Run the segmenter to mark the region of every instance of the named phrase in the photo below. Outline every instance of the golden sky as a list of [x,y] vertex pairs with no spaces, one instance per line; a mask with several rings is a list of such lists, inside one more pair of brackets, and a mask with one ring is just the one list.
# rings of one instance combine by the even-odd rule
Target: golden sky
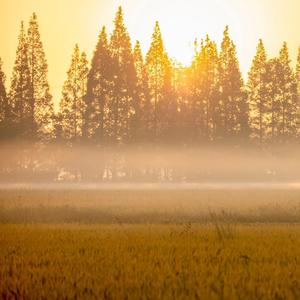
[[133,42],[137,39],[141,41],[144,52],[148,49],[155,20],[159,20],[167,51],[170,56],[186,64],[190,61],[193,51],[193,42],[196,37],[200,39],[207,33],[220,44],[222,33],[226,24],[230,26],[231,35],[237,45],[242,70],[246,75],[254,55],[258,39],[263,37],[269,56],[276,56],[284,40],[288,42],[292,59],[295,61],[300,40],[300,0],[0,0],[0,56],[4,62],[4,70],[9,80],[11,73],[16,51],[18,33],[21,20],[28,22],[31,12],[36,12],[38,16],[42,38],[49,66],[49,80],[56,104],[60,100],[61,88],[65,78],[74,44],[79,43],[81,49],[86,51],[90,59],[95,47],[100,28],[105,24],[110,33],[113,27],[113,19],[118,6],[122,4],[125,14],[125,21]]

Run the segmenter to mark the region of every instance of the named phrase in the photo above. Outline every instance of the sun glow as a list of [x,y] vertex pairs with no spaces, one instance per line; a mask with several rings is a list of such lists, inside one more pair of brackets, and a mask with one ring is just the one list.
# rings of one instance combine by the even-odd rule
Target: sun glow
[[220,45],[224,28],[229,25],[230,35],[236,44],[241,69],[246,77],[255,52],[259,37],[263,39],[269,55],[276,56],[284,40],[288,42],[292,60],[295,61],[297,50],[299,45],[300,25],[298,14],[300,7],[300,2],[295,0],[278,1],[268,0],[253,0],[249,1],[233,0],[89,0],[85,2],[70,0],[44,0],[1,0],[0,19],[3,24],[0,28],[0,56],[4,62],[4,71],[10,79],[15,55],[20,21],[23,20],[27,23],[30,15],[35,11],[38,16],[42,38],[49,66],[49,76],[52,92],[57,104],[61,96],[61,88],[65,79],[71,52],[75,43],[79,43],[80,48],[86,51],[90,60],[93,53],[101,26],[106,25],[109,33],[113,31],[113,20],[118,6],[123,5],[125,21],[133,43],[137,40],[140,40],[144,55],[148,51],[155,22],[159,21],[166,49],[170,57],[185,64],[189,64],[193,55],[195,38],[201,40],[207,34]]
[[[202,1],[192,0],[184,2],[182,1],[173,1],[172,5],[167,1],[162,1],[158,10],[155,1],[151,1],[143,0],[137,11],[136,16],[133,20],[134,24],[131,24],[132,28],[135,28],[135,35],[144,41],[144,50],[146,51],[150,42],[151,32],[155,20],[159,21],[163,35],[166,49],[170,56],[187,65],[191,60],[194,53],[194,42],[196,38],[199,39],[204,38],[205,34],[209,34],[214,39],[219,40],[222,34],[223,29],[227,23],[224,17],[224,5],[219,0],[213,0],[204,5]],[[216,6],[219,9],[215,10]],[[214,15],[211,14],[214,10]],[[141,13],[139,17],[139,12]]]

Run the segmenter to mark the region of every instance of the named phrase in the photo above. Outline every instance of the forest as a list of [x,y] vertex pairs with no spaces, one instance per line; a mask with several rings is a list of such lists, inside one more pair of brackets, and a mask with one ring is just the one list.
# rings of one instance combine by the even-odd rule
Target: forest
[[[239,65],[236,46],[230,36],[229,27],[225,28],[220,48],[209,36],[194,42],[194,58],[188,67],[168,57],[159,25],[156,21],[149,50],[144,57],[139,41],[132,43],[124,21],[123,10],[119,7],[114,22],[114,30],[110,36],[103,26],[91,61],[76,43],[74,48],[60,99],[53,99],[48,80],[48,66],[36,14],[32,14],[28,27],[21,23],[15,61],[9,86],[6,90],[6,76],[1,68],[2,62],[0,58],[0,126],[1,162],[0,179],[5,181],[30,179],[51,181],[55,180],[96,181],[111,180],[132,181],[185,181],[222,180],[231,176],[242,178],[236,170],[231,175],[219,173],[222,168],[207,167],[207,160],[214,161],[218,155],[210,152],[219,150],[227,157],[231,156],[231,162],[246,151],[274,157],[283,151],[288,157],[291,152],[281,149],[297,149],[300,139],[299,105],[300,93],[300,46],[296,68],[292,68],[287,42],[283,43],[277,57],[269,58],[262,40],[258,40],[257,51],[246,79],[242,75]],[[245,180],[276,178],[290,180],[286,177],[287,171],[280,169],[281,175],[277,177],[276,167],[263,164],[255,158],[252,169],[245,175]],[[59,110],[55,109],[54,101],[59,101]]]

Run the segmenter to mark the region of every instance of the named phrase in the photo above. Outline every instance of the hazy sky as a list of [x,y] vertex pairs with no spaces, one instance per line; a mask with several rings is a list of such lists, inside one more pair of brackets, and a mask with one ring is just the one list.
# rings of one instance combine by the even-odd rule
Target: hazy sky
[[231,35],[236,42],[242,70],[246,75],[255,52],[258,39],[263,37],[269,56],[276,56],[284,40],[288,42],[291,54],[291,58],[295,61],[300,40],[300,0],[0,0],[0,56],[4,62],[4,69],[9,81],[14,60],[20,23],[22,19],[27,23],[32,12],[36,12],[38,16],[42,38],[49,65],[49,78],[52,91],[56,104],[59,101],[62,87],[70,61],[70,57],[75,43],[79,43],[81,49],[86,51],[90,59],[96,44],[98,33],[103,25],[107,26],[109,33],[112,29],[114,16],[118,6],[122,4],[125,14],[125,20],[133,42],[137,39],[141,41],[144,52],[148,49],[155,20],[159,20],[166,47],[169,55],[187,64],[190,60],[193,52],[193,42],[195,37],[202,38],[207,33],[220,44],[222,33],[226,24],[230,26]]

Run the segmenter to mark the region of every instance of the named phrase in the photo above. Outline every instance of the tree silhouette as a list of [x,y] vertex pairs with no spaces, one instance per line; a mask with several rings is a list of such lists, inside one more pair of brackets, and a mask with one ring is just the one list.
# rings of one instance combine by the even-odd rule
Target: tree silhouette
[[99,36],[98,41],[92,61],[91,68],[88,75],[87,90],[87,94],[85,98],[86,107],[85,120],[85,132],[84,134],[87,139],[89,137],[98,143],[103,144],[108,135],[107,130],[108,114],[107,109],[108,103],[111,99],[112,95],[113,81],[113,72],[111,71],[112,63],[112,59],[110,51],[105,27],[103,27]]
[[149,78],[146,66],[143,57],[139,41],[137,41],[134,50],[134,60],[136,71],[137,76],[137,80],[136,91],[133,103],[134,113],[132,119],[132,123],[131,127],[132,131],[132,142],[144,142],[149,143],[151,136],[151,111],[152,111],[150,95],[149,84]]
[[195,54],[190,66],[185,66],[168,57],[164,44],[159,24],[155,23],[150,48],[144,59],[139,41],[133,49],[128,31],[124,23],[123,10],[119,6],[114,22],[114,29],[109,39],[104,26],[100,32],[89,71],[87,57],[76,44],[63,90],[59,113],[55,114],[48,81],[48,67],[42,43],[36,14],[32,13],[27,34],[22,21],[15,61],[8,96],[5,89],[5,76],[0,66],[0,134],[2,138],[6,137],[28,139],[41,142],[66,140],[69,144],[86,143],[97,146],[119,146],[144,143],[157,146],[168,143],[180,146],[224,142],[243,145],[244,142],[258,142],[263,145],[296,141],[299,133],[300,65],[300,48],[295,72],[291,67],[287,43],[283,44],[278,57],[268,60],[263,41],[259,40],[256,53],[245,85],[240,69],[235,45],[226,26],[219,52],[216,43],[206,36],[199,45],[195,41]]
[[250,113],[250,121],[252,132],[252,137],[255,139],[259,138],[261,145],[265,137],[266,123],[267,102],[266,104],[267,90],[267,82],[266,78],[267,66],[267,55],[264,46],[263,42],[260,38],[257,48],[256,56],[253,61],[251,69],[248,75],[248,87],[249,93]]
[[282,66],[278,58],[274,58],[268,61],[266,75],[267,73],[267,80],[268,92],[265,101],[267,104],[267,120],[268,126],[267,131],[267,135],[272,144],[273,143],[276,142],[276,138],[278,137],[279,133],[278,127],[280,115],[280,93],[281,95],[280,86],[281,82],[280,81],[280,74],[282,70]]
[[189,86],[191,107],[192,113],[191,113],[193,137],[193,141],[211,141],[215,140],[215,133],[217,121],[217,114],[216,106],[218,99],[218,67],[219,59],[216,44],[207,36],[205,40],[201,42],[201,47],[199,52],[196,43],[195,56],[190,69]]
[[297,103],[297,136],[298,138],[300,131],[300,110],[299,112],[300,105],[299,107],[300,99],[300,46],[298,49],[297,63],[296,66],[296,73],[295,73],[297,85],[298,105]]
[[220,123],[218,127],[223,133],[223,137],[229,139],[247,134],[248,128],[248,111],[247,98],[243,89],[243,81],[239,67],[239,64],[236,55],[236,47],[229,36],[229,29],[227,25],[225,30],[221,48],[219,64],[219,73],[220,95],[219,108],[221,125]]
[[6,78],[4,73],[2,70],[2,61],[0,57],[0,137],[1,141],[2,139],[7,137],[6,135],[8,128],[9,110],[8,103],[8,99],[6,91],[5,82]]
[[53,119],[54,109],[47,76],[48,76],[48,67],[40,36],[38,23],[36,14],[34,12],[30,19],[27,36],[28,54],[28,61],[30,73],[30,114],[32,119],[31,123],[37,128],[33,128],[33,133],[35,129],[40,140],[41,139],[50,138],[53,133]]
[[180,63],[175,61],[173,64],[173,79],[172,81],[174,97],[177,102],[177,112],[175,115],[176,119],[173,125],[176,136],[173,136],[173,138],[177,143],[182,145],[190,143],[192,139],[191,136],[192,128],[193,130],[192,122],[190,122],[191,116],[190,118],[191,112],[190,101],[189,101],[192,89],[190,85],[190,69],[192,68],[187,68]]
[[149,84],[151,101],[153,106],[153,121],[152,128],[153,134],[153,138],[156,142],[160,136],[162,136],[164,130],[165,124],[164,120],[166,120],[168,116],[164,114],[168,105],[169,99],[168,93],[170,93],[171,89],[172,76],[171,71],[171,64],[167,54],[165,50],[159,24],[160,23],[156,22],[152,39],[151,45],[146,57],[146,64],[148,72],[149,78]]
[[11,109],[11,117],[12,129],[12,137],[21,137],[31,139],[36,135],[34,129],[35,127],[34,120],[32,117],[32,107],[33,107],[31,95],[31,81],[29,65],[28,52],[28,46],[24,27],[24,23],[22,21],[18,40],[18,44],[11,82],[11,85],[9,95],[9,101]]
[[299,85],[300,83],[300,46],[298,49],[298,53],[296,67],[296,72],[295,76],[296,74],[296,79]]
[[281,141],[284,141],[288,138],[295,138],[297,133],[297,115],[298,105],[297,84],[295,76],[291,67],[290,66],[290,60],[286,41],[280,51],[279,57],[279,61],[281,65],[280,80],[280,87],[281,93],[280,98],[281,110],[280,125],[279,123],[280,129]]
[[84,98],[86,94],[86,87],[88,71],[88,63],[85,52],[80,53],[79,47],[76,43],[73,54],[70,67],[67,73],[67,79],[64,85],[62,95],[62,99],[60,103],[61,125],[63,138],[74,142],[78,142],[82,139],[83,127],[83,120],[85,112],[85,105]]
[[112,97],[108,103],[108,114],[110,130],[110,139],[112,143],[122,144],[128,142],[130,135],[130,122],[132,115],[134,112],[132,108],[132,103],[136,87],[136,74],[130,38],[124,23],[122,7],[119,7],[114,23],[115,27],[111,37],[110,44],[109,45],[112,57],[111,69],[113,73]]

